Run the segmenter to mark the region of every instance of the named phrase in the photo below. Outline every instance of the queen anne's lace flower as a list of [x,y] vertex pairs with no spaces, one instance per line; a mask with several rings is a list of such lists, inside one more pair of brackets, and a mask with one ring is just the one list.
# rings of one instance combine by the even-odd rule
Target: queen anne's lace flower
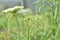
[[21,9],[20,10],[24,8],[24,6],[15,6],[15,7],[4,10],[2,12],[6,13],[11,12],[12,12],[17,9]]
[[11,8],[1,11],[5,13],[6,13],[11,11],[13,9]]

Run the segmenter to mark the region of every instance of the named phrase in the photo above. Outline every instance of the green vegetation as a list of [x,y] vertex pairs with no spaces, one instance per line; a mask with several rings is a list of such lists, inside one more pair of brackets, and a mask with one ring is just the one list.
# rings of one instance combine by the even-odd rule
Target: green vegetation
[[[30,9],[25,9],[23,7],[21,8],[18,6],[17,7],[11,8],[7,10],[3,10],[2,12],[0,12],[0,40],[60,40],[60,18],[59,18],[59,15],[60,15],[59,13],[59,3],[58,4],[56,3],[57,1],[55,3],[57,4],[56,7],[55,6],[52,6],[52,8],[51,8],[47,6],[47,7],[46,7],[46,3],[45,6],[43,8],[46,7],[46,9],[43,10],[43,12],[40,12],[39,9],[40,8],[39,2],[41,1],[37,0],[37,2],[36,2],[36,12],[37,14],[33,15],[32,12]],[[47,2],[54,2],[51,0],[51,1],[47,1]],[[58,2],[59,2],[59,1]],[[48,8],[47,7],[48,7]],[[54,8],[53,8],[54,7]],[[47,10],[48,10],[48,11]]]
[[47,13],[44,15],[31,15],[29,14],[25,16],[26,15],[20,14],[18,16],[17,12],[16,14],[12,16],[13,13],[9,13],[5,14],[2,13],[1,17],[0,15],[0,21],[1,19],[0,24],[0,40],[4,40],[2,39],[6,40],[10,39],[8,40],[59,40],[60,38],[59,34],[60,36],[60,30],[59,32],[60,27],[57,26],[57,24],[53,24],[53,19],[50,15],[52,14],[47,14]]

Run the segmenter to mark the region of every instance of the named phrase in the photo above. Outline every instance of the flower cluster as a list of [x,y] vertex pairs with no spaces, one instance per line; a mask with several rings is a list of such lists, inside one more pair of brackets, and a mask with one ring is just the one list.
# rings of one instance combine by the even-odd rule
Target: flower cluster
[[16,6],[12,8],[9,8],[5,10],[1,11],[4,13],[13,12],[15,10],[20,9],[20,10],[24,8],[24,6]]

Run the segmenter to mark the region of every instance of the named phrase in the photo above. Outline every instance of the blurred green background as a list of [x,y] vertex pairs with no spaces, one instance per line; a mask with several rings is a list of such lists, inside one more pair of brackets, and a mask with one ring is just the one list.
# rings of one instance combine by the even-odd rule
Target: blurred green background
[[[18,1],[17,2],[19,2],[19,4],[14,6],[14,5],[12,5],[13,3],[12,4],[10,3],[12,6],[7,6],[8,4],[4,4],[3,7],[0,13],[0,40],[60,40],[60,0],[34,0],[34,1],[30,0],[28,1],[28,0],[25,0],[25,1],[23,0],[23,1],[20,0]],[[24,8],[21,8],[21,9],[15,6],[21,5],[20,6],[24,6]],[[3,0],[2,2],[4,1],[9,3],[10,1],[13,1],[16,2],[15,0],[10,0],[9,2],[6,0],[7,1]],[[11,7],[11,10],[9,9]],[[7,10],[7,8],[10,10]],[[26,4],[24,4],[26,2]],[[28,2],[29,4],[27,4]],[[26,6],[26,5],[28,5]],[[12,10],[14,10],[12,11]],[[19,1],[20,1],[20,2]],[[21,3],[22,2],[22,3]],[[31,3],[32,2],[32,3]],[[15,3],[14,3],[15,4]],[[20,3],[21,3],[21,4]],[[1,6],[0,6],[1,7]],[[6,10],[5,9],[6,9]],[[4,12],[3,12],[4,11]]]

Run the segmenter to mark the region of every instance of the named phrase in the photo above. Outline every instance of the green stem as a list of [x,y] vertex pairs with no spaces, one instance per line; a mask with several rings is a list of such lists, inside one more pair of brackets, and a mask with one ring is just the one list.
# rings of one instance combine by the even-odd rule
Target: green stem
[[20,26],[18,25],[20,25],[18,20],[18,16],[16,16],[17,25],[18,31],[18,40],[20,40]]
[[59,21],[59,17],[60,19],[59,14],[59,4],[58,2],[57,10],[57,14],[56,19],[58,19],[57,25],[58,27]]
[[29,40],[29,26],[28,28],[28,40]]
[[14,15],[11,15],[8,20],[7,24],[8,30],[7,32],[8,40],[10,40],[9,37],[9,33],[10,29],[9,24],[13,16]]

